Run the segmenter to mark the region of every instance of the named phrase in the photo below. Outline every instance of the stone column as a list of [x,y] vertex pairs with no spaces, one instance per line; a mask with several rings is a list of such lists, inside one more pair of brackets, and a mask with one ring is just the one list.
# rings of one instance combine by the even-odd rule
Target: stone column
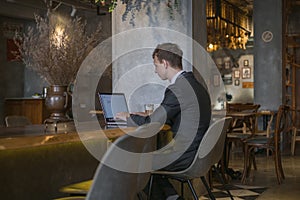
[[254,11],[253,15],[254,19],[254,89],[254,102],[261,105],[262,110],[263,109],[277,110],[283,99],[282,94],[283,89],[282,84],[282,63],[282,0],[254,0]]

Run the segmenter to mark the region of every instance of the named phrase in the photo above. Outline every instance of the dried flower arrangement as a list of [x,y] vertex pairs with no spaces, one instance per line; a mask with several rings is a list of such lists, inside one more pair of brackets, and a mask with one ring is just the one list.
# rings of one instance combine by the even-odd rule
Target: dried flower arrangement
[[95,31],[89,35],[86,32],[86,26],[87,22],[79,17],[71,18],[62,18],[56,14],[48,11],[46,18],[35,14],[36,27],[29,27],[26,33],[20,34],[16,34],[15,38],[15,42],[20,52],[20,58],[28,68],[38,73],[50,85],[68,85],[74,81],[77,73],[82,62],[90,51],[96,46],[103,37],[101,24],[99,23]]

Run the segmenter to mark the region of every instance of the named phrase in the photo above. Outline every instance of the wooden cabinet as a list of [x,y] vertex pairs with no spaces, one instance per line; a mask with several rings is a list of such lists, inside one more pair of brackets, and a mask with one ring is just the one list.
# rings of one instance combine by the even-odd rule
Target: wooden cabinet
[[24,98],[11,98],[5,100],[5,116],[10,115],[21,115],[26,116],[30,119],[33,124],[42,124],[46,118],[48,118],[50,114],[47,110],[45,106],[45,101],[44,99]]

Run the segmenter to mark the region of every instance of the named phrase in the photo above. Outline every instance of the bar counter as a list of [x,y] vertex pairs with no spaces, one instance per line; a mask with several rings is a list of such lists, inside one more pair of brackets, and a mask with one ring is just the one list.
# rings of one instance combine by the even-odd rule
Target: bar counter
[[[12,128],[0,128],[0,188],[1,198],[13,200],[14,199],[52,199],[60,197],[64,195],[58,191],[63,186],[78,182],[92,178],[99,163],[99,162],[88,150],[84,145],[84,142],[89,142],[96,145],[100,152],[105,153],[107,146],[107,140],[106,136],[100,133],[102,131],[86,131],[83,135],[82,130],[79,134],[73,123],[58,123],[58,133],[54,133],[54,127],[49,126],[45,134],[45,125],[32,125],[24,127]],[[124,129],[108,129],[103,131],[109,139],[114,139],[128,131],[134,130],[134,128],[128,128]]]

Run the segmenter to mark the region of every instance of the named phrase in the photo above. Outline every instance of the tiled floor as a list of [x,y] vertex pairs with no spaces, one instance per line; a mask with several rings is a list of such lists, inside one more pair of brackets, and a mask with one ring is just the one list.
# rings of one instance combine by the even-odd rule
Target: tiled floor
[[[288,154],[288,153],[282,157],[282,162],[284,170],[285,175],[285,179],[281,185],[278,185],[275,171],[274,166],[274,162],[272,156],[267,157],[264,153],[257,155],[257,171],[251,169],[251,173],[246,185],[251,186],[259,186],[268,188],[256,199],[261,200],[300,200],[300,147],[298,143],[297,151],[294,157]],[[241,152],[237,151],[233,155],[230,162],[230,166],[234,169],[242,172],[243,166],[243,158]],[[231,184],[235,185],[240,184],[240,180],[231,180]],[[239,199],[238,197],[234,199]]]
[[[226,189],[228,189],[234,198],[234,200],[253,200],[258,198],[260,194],[262,194],[266,189],[265,187],[255,186],[235,185],[231,185]],[[218,200],[230,200],[230,196],[227,192],[223,190],[222,186],[214,186],[213,193],[214,197]],[[200,197],[199,200],[205,200],[209,199],[209,196],[207,195]]]

